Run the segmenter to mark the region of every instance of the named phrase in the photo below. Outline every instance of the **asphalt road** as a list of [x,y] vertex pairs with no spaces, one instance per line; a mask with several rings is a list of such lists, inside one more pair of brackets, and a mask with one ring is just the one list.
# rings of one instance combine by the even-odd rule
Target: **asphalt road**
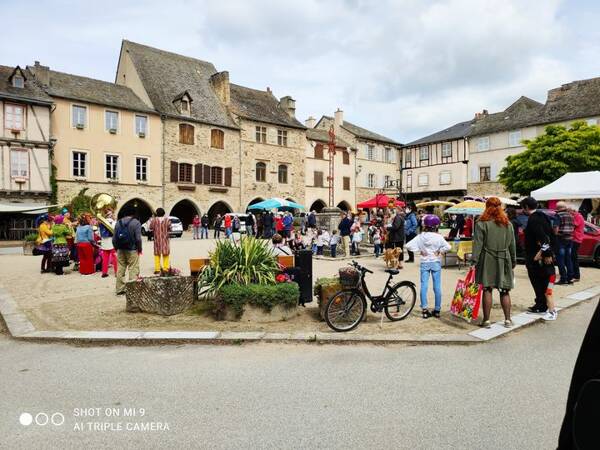
[[473,346],[361,346],[244,344],[239,346],[79,347],[70,345],[21,343],[0,335],[0,448],[18,449],[63,448],[278,448],[513,449],[555,449],[573,364],[582,338],[595,304],[587,303],[564,312],[555,323],[536,325],[491,343]]

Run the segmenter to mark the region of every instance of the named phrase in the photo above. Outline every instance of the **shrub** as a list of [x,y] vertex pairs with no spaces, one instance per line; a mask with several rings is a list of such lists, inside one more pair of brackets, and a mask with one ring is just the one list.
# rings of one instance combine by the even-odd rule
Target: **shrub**
[[336,286],[340,286],[340,281],[338,277],[323,277],[319,278],[315,281],[313,293],[315,296],[319,296],[322,288],[324,288]]
[[38,238],[38,234],[36,233],[28,233],[24,238],[25,241],[28,242],[35,242],[37,239]]
[[217,292],[212,302],[213,306],[213,311],[218,319],[223,319],[226,307],[230,307],[238,318],[242,316],[245,304],[250,304],[259,307],[269,313],[275,305],[280,305],[286,308],[291,308],[297,306],[299,299],[299,286],[295,283],[279,283],[281,284],[267,285],[251,284],[247,285],[233,284],[222,286]]

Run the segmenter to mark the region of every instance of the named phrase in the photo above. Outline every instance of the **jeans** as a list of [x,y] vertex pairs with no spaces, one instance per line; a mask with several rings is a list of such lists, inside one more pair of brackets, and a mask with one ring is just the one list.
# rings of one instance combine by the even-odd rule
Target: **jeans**
[[192,227],[193,231],[193,239],[199,239],[199,228],[198,226],[194,226]]
[[316,254],[319,255],[323,255],[323,246],[317,246],[317,250]]
[[573,276],[572,278],[576,279],[580,279],[580,271],[578,257],[578,251],[581,244],[582,243],[572,242],[571,254],[572,270]]
[[382,244],[374,244],[374,253],[376,257],[380,257],[378,256],[381,255],[382,251]]
[[442,297],[441,288],[441,261],[435,261],[433,262],[421,262],[420,269],[420,280],[421,284],[420,289],[421,309],[426,309],[428,306],[427,295],[429,279],[430,275],[431,275],[433,282],[433,288],[435,299],[435,310],[440,312],[441,308]]
[[558,239],[558,246],[557,263],[560,275],[560,282],[566,282],[570,281],[573,277],[572,256],[571,257],[572,241],[570,240]]
[[334,258],[336,257],[337,245],[338,244],[332,244],[330,247],[330,249],[331,257]]
[[221,231],[219,226],[216,226],[214,229],[214,239],[219,239]]
[[228,239],[232,234],[232,228],[230,227],[225,229],[225,234]]
[[202,226],[200,229],[200,239],[208,239],[208,226]]

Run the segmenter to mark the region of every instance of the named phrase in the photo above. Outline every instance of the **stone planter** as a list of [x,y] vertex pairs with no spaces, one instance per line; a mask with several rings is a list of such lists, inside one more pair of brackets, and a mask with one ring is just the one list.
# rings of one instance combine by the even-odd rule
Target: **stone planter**
[[328,300],[343,288],[340,283],[336,284],[331,284],[319,287],[317,294],[319,313],[321,320],[325,320],[324,315]]
[[33,255],[33,250],[35,246],[35,242],[33,241],[24,241],[23,244],[23,255]]
[[172,277],[151,277],[126,283],[126,312],[142,312],[153,313],[166,316],[180,313],[190,308],[194,301],[194,278],[190,276],[176,276]]
[[249,304],[245,304],[242,316],[238,318],[235,312],[232,308],[227,307],[224,312],[224,320],[229,321],[249,322],[260,323],[268,323],[288,320],[298,315],[298,307],[287,308],[281,305],[276,305],[268,312],[262,308]]

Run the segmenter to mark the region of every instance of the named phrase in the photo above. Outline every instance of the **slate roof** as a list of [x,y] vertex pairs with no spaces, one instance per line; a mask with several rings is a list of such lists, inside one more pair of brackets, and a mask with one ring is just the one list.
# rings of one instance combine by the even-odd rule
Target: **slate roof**
[[[402,145],[392,139],[391,139],[366,129],[344,120],[341,126],[349,132],[360,138],[379,142],[397,145]],[[333,117],[324,115],[319,122],[324,119],[332,121],[335,119]]]
[[600,77],[595,78],[575,81],[565,84],[560,87],[548,91],[547,101],[539,113],[538,124],[545,124],[596,116],[600,116]]
[[[311,128],[306,129],[306,138],[312,140],[327,143],[329,142],[329,134],[328,130],[323,129]],[[336,147],[343,147],[352,148],[351,144],[348,143],[342,139],[336,135]]]
[[468,121],[460,122],[445,129],[406,144],[404,146],[412,146],[437,142],[440,142],[458,139],[466,137],[469,133],[474,120],[470,120]]
[[105,81],[49,70],[49,85],[45,87],[46,91],[50,96],[84,102],[142,112],[157,113],[149,107],[128,87]]
[[[129,41],[123,40],[123,48],[130,56],[147,93],[155,109],[162,113],[173,117],[237,129],[238,127],[224,105],[219,100],[211,84],[210,77],[218,72],[211,63],[165,51]],[[177,96],[187,90],[192,100],[191,116],[182,115],[173,102]]]
[[472,136],[488,134],[516,129],[528,126],[535,125],[540,123],[540,112],[544,105],[525,96],[522,96],[502,112],[488,114],[474,121],[468,136]]
[[37,83],[34,79],[33,75],[26,70],[22,69],[21,70],[26,79],[23,88],[19,88],[13,87],[11,81],[9,80],[16,68],[14,67],[4,66],[0,65],[0,97],[17,100],[21,100],[51,104],[52,100]]
[[288,115],[279,105],[279,101],[271,92],[258,90],[245,87],[230,83],[230,101],[232,111],[239,116],[246,119],[295,128],[305,129],[304,125],[296,119]]

